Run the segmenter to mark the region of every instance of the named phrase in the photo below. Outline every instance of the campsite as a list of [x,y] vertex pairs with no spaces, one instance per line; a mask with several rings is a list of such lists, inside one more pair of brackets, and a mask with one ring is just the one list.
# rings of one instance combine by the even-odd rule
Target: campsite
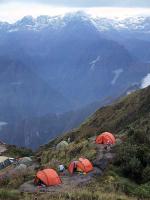
[[0,200],[150,200],[150,0],[0,0]]
[[[71,161],[69,165],[64,170],[60,172],[58,168],[56,169],[51,169],[35,170],[40,167],[40,162],[39,164],[31,159],[31,157],[13,158],[9,158],[4,156],[0,156],[0,162],[1,160],[0,166],[2,166],[0,173],[1,181],[8,178],[12,179],[16,176],[24,176],[28,171],[32,171],[35,175],[33,180],[28,181],[24,183],[20,186],[20,192],[28,192],[32,193],[39,192],[62,192],[65,190],[69,191],[73,187],[83,186],[87,184],[96,176],[101,176],[111,160],[112,160],[114,156],[111,152],[111,148],[107,149],[106,146],[111,144],[108,144],[108,140],[102,140],[98,145],[96,137],[89,139],[97,149],[97,159],[92,161],[92,163],[87,159],[83,157],[79,158],[76,162],[76,160]],[[61,141],[61,142],[57,144],[55,148],[61,150],[67,149],[69,145],[73,145],[65,141]],[[112,145],[114,145],[113,141]],[[2,152],[3,153],[6,151]]]
[[[7,191],[6,195],[14,196],[15,200],[20,199],[20,194],[25,199],[32,199],[36,198],[40,200],[51,197],[53,199],[62,198],[71,198],[76,199],[76,193],[80,192],[79,199],[85,200],[94,196],[95,199],[103,199],[112,200],[116,198],[136,200],[134,196],[135,194],[141,197],[143,193],[137,193],[141,190],[142,182],[140,186],[138,182],[133,182],[133,179],[130,181],[117,173],[119,169],[122,174],[124,169],[120,167],[120,160],[127,163],[125,160],[132,159],[132,143],[140,142],[139,137],[140,137],[136,132],[129,136],[125,133],[126,129],[119,131],[109,131],[105,128],[99,125],[108,126],[109,122],[107,122],[107,125],[101,123],[101,116],[104,116],[103,112],[110,114],[110,107],[113,114],[115,109],[120,109],[117,103],[109,107],[103,108],[101,109],[85,123],[82,126],[75,130],[51,141],[47,144],[42,146],[36,153],[33,153],[29,150],[7,145],[3,146],[1,154],[3,161],[10,159],[10,165],[1,170],[1,175],[0,184],[2,188],[2,191],[6,191],[5,188],[11,189],[9,193]],[[143,170],[145,170],[144,165],[149,154],[147,148],[144,152],[145,160],[141,159],[141,164],[143,161]],[[131,102],[142,92],[135,93],[129,97]],[[126,98],[120,103],[128,104],[128,98]],[[130,152],[131,157],[126,157],[126,152]],[[148,199],[148,193],[145,193],[144,199]],[[97,121],[97,125],[93,126],[96,117]],[[94,129],[98,125],[101,130]],[[117,124],[110,124],[114,127],[117,127]],[[73,136],[78,132],[78,138]],[[144,141],[147,146],[148,139],[144,140]],[[144,93],[150,90],[149,89],[142,91]],[[147,181],[148,176],[142,179]],[[132,171],[133,178],[136,174]],[[131,146],[129,149],[128,146],[131,142]],[[136,148],[140,148],[138,144]],[[141,170],[137,173],[141,174]],[[93,193],[95,189],[97,192]],[[106,114],[106,120],[108,117]]]
[[[55,169],[44,169],[38,172],[35,178],[35,180],[29,181],[20,186],[20,191],[23,192],[30,192],[32,193],[40,191],[43,192],[59,192],[68,191],[75,187],[87,185],[91,180],[97,176],[99,177],[103,175],[104,171],[108,166],[114,157],[114,155],[112,151],[113,146],[109,148],[105,148],[109,145],[114,145],[114,140],[108,144],[108,140],[104,140],[98,143],[97,145],[97,142],[96,137],[90,139],[90,140],[96,148],[97,150],[97,154],[96,159],[92,161],[92,164],[88,159],[80,157],[77,161],[75,160],[71,161],[65,170],[61,172],[59,172],[58,168],[54,170]],[[64,150],[65,147],[67,149],[68,145],[71,145],[71,142],[70,144],[64,145],[56,145],[56,149],[58,150],[58,146],[60,150]],[[68,142],[62,141],[58,144],[65,144]],[[38,180],[40,180],[40,184],[38,184]]]

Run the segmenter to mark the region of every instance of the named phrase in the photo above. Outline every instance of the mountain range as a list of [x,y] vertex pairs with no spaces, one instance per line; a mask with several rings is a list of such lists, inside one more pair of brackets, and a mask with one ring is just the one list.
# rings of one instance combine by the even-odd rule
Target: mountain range
[[[78,12],[56,17],[42,16],[35,18],[27,16],[13,24],[2,22],[0,24],[0,116],[0,121],[7,124],[2,126],[0,132],[1,138],[10,143],[14,143],[18,145],[33,147],[37,146],[36,141],[32,139],[39,137],[38,145],[46,142],[54,136],[78,125],[99,106],[103,105],[105,99],[109,98],[114,99],[122,94],[130,88],[136,88],[140,87],[142,79],[150,72],[149,57],[150,53],[148,49],[150,40],[149,34],[150,28],[149,23],[149,17],[144,17],[132,18],[124,20],[115,20],[100,18],[94,18],[82,12]],[[68,119],[69,112],[69,119],[74,119],[70,122]],[[9,137],[12,133],[13,139]]]

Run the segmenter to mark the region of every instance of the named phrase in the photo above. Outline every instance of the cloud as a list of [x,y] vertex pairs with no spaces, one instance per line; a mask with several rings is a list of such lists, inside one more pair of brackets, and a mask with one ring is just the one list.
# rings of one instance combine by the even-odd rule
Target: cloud
[[19,3],[15,2],[15,3],[2,4],[0,7],[0,21],[6,21],[12,23],[22,18],[27,15],[31,15],[34,17],[36,17],[40,15],[47,15],[51,16],[62,15],[66,13],[66,12],[75,11],[77,11],[73,8],[61,7],[56,7],[43,4],[37,4],[33,3],[33,2],[29,4],[30,3]]
[[141,86],[141,88],[145,88],[149,86],[150,84],[150,73],[148,74],[147,75],[147,76],[143,78]]
[[110,6],[117,7],[150,7],[150,1],[148,0],[0,0],[0,2],[1,4],[18,2],[19,3],[33,3],[48,4],[52,6],[56,6],[73,7],[112,7]]
[[[138,15],[150,15],[150,8],[135,8],[113,7],[97,7],[96,5],[106,5],[103,0],[97,1],[94,0],[95,4],[91,4],[96,6],[94,7],[90,7],[90,4],[93,1],[86,0],[87,3],[85,5],[85,0],[68,0],[61,0],[61,4],[59,0],[48,0],[50,1],[44,0],[18,0],[20,1],[16,0],[15,1],[11,0],[0,0],[0,21],[7,21],[11,23],[12,23],[23,17],[27,15],[31,15],[34,17],[36,17],[40,15],[48,15],[50,16],[63,15],[68,12],[84,11],[93,16],[106,17],[110,18],[115,17],[125,18],[126,17]],[[110,1],[105,0],[105,2],[111,2],[116,1],[114,0]],[[96,4],[96,2],[101,2],[101,4]],[[87,7],[83,7],[83,3],[84,1],[84,5]],[[117,1],[115,2],[120,2],[120,0],[116,0]],[[73,3],[68,3],[71,2]],[[108,3],[106,4],[109,5]]]

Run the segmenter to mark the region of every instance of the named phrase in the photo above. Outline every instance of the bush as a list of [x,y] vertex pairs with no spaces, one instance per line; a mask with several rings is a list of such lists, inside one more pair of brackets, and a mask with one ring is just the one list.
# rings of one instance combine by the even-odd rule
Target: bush
[[0,187],[3,188],[11,189],[15,189],[20,188],[18,187],[26,181],[33,179],[33,178],[35,174],[35,173],[32,169],[28,169],[24,171],[17,171],[17,170],[12,173],[5,174],[0,177]]
[[6,152],[5,151],[6,157],[8,155],[10,157],[26,157],[27,156],[28,157],[33,155],[33,154],[32,150],[26,148],[20,147],[21,148],[14,146],[8,146],[8,148]]
[[134,191],[134,195],[138,196],[140,198],[148,198],[149,200],[150,196],[150,183],[146,183],[148,184],[141,185],[137,187]]
[[145,183],[150,181],[150,166],[148,166],[143,170],[142,179],[143,177],[143,182]]
[[11,200],[9,199],[14,200],[19,200],[20,199],[20,195],[19,192],[11,190],[12,191],[1,189],[0,190],[0,199],[5,200]]
[[[123,175],[127,176],[127,177],[131,178],[138,183],[145,183],[150,180],[150,154],[149,142],[148,137],[149,139],[149,133],[145,132],[145,130],[134,130],[134,132],[132,128],[132,132],[131,129],[128,134],[128,138],[129,137],[126,142],[123,143],[123,145],[117,146],[116,149],[116,159],[114,163],[115,165],[119,167]],[[144,139],[141,139],[141,137],[143,138],[144,136]]]
[[91,161],[95,159],[96,155],[96,148],[93,144],[92,146],[88,140],[82,140],[78,143],[73,142],[68,145],[67,149],[63,150],[50,149],[45,151],[43,151],[41,158],[41,164],[46,165],[53,167],[57,167],[59,163],[63,163],[63,164],[67,165],[71,162],[69,161],[75,160],[82,156],[87,158],[91,160]]

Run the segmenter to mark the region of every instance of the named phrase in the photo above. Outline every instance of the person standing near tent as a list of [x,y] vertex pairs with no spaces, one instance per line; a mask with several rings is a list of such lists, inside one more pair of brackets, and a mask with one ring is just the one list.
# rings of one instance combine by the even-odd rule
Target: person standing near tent
[[58,167],[59,172],[63,173],[65,170],[65,166],[62,164],[61,163]]
[[67,141],[68,141],[69,144],[71,142],[71,138],[69,137]]

